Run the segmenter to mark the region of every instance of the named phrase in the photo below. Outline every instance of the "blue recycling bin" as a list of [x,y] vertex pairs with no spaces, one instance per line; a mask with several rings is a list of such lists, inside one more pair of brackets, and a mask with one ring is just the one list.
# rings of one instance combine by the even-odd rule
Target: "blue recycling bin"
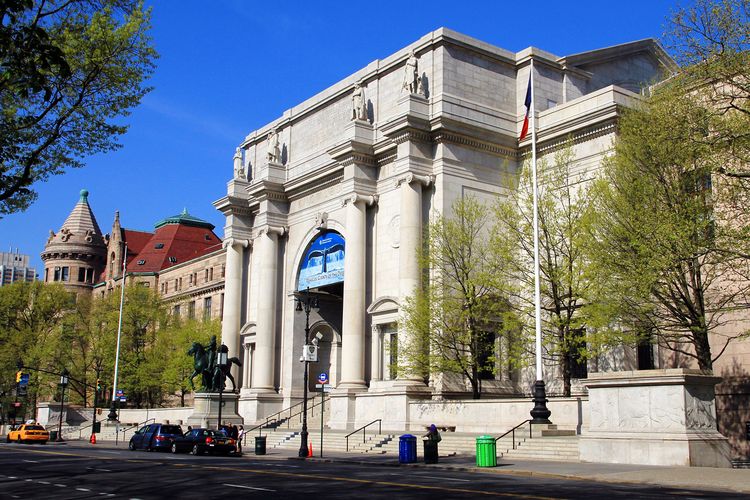
[[417,462],[417,438],[413,435],[405,434],[400,436],[399,441],[399,463],[404,464]]

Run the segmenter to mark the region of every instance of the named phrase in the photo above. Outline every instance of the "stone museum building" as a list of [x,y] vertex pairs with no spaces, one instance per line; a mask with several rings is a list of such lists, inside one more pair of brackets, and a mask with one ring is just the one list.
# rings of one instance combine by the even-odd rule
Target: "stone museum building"
[[[295,310],[295,298],[315,294],[320,307],[310,313],[310,336],[320,338],[318,362],[311,363],[310,390],[314,390],[316,375],[325,371],[332,384],[330,427],[351,429],[382,417],[384,429],[404,429],[420,418],[413,412],[431,399],[470,394],[469,385],[450,386],[438,376],[429,380],[397,374],[391,369],[406,334],[399,326],[401,307],[424,277],[416,259],[426,225],[432,214],[449,213],[453,201],[469,196],[489,202],[506,194],[503,179],[518,172],[530,151],[531,135],[518,142],[525,111],[524,101],[533,59],[539,155],[544,156],[571,140],[577,171],[592,174],[612,146],[619,114],[636,100],[641,90],[673,72],[677,66],[654,40],[643,40],[562,57],[533,47],[513,53],[446,29],[437,30],[383,60],[377,60],[320,93],[282,113],[278,119],[250,133],[238,146],[226,196],[214,203],[225,215],[226,279],[222,337],[231,353],[242,353],[240,413],[250,423],[301,399],[303,370],[299,361],[305,342],[305,314]],[[484,395],[528,395],[534,373],[505,371],[481,381]],[[620,353],[619,369],[638,368],[638,350]],[[551,394],[560,391],[556,367],[546,369]],[[496,356],[502,357],[503,345],[497,345]],[[652,360],[653,352],[640,353]]]

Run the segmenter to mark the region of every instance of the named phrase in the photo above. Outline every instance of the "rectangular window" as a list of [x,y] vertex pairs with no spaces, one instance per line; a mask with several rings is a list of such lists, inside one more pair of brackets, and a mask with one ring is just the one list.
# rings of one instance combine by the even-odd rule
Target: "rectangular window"
[[207,268],[204,272],[204,281],[207,282],[209,281],[209,271]]
[[476,353],[477,357],[478,378],[482,380],[491,380],[495,379],[495,341],[496,337],[495,332],[488,331],[478,332],[479,337],[477,342],[478,352]]
[[195,301],[192,301],[188,303],[188,318],[191,319],[195,319]]
[[221,272],[221,278],[225,278],[225,265],[222,265]]
[[78,270],[78,282],[84,282],[85,280],[85,273],[86,269],[82,267],[79,267]]
[[192,273],[189,277],[189,285],[192,286],[194,284],[193,275]]
[[93,283],[94,281],[94,269],[92,268],[87,268],[86,271],[86,282],[89,283]]
[[173,314],[175,317],[179,317],[181,312],[181,310],[180,305],[175,305],[173,308]]
[[178,281],[176,278],[174,281],[174,290],[177,291],[178,289]]
[[182,277],[180,277],[178,281],[179,285],[178,289],[181,290],[182,288]]
[[204,298],[204,302],[203,317],[204,320],[211,320],[211,315],[212,299],[210,296]]
[[47,282],[49,281],[49,269],[45,269],[45,277],[44,281]]
[[586,333],[584,328],[571,331],[570,348],[568,355],[571,377],[573,379],[583,379],[587,378],[587,361],[586,357],[583,353],[586,348]]
[[62,270],[61,280],[65,282],[69,281],[69,268],[68,266],[64,266],[63,265]]
[[212,266],[209,270],[209,280],[212,281],[213,281],[213,268]]

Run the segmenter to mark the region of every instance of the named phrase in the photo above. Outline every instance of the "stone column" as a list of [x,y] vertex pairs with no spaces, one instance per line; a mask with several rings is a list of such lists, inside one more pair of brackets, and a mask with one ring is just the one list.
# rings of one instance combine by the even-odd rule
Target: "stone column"
[[343,199],[342,203],[346,208],[346,225],[347,229],[344,268],[343,313],[342,324],[342,377],[339,387],[346,388],[364,388],[366,384],[364,379],[365,367],[365,271],[366,251],[365,247],[366,215],[366,205],[374,203],[375,198],[371,196],[363,196],[355,193]]
[[378,381],[382,380],[382,366],[383,361],[382,348],[382,330],[380,325],[372,325],[371,330],[371,381]]
[[[239,334],[241,323],[242,267],[244,248],[248,246],[248,240],[228,239],[223,243],[226,250],[225,287],[224,294],[224,307],[222,321],[221,341],[228,347],[230,357],[240,355],[240,339]],[[237,381],[238,367],[232,366],[232,374]]]
[[[399,257],[399,296],[401,304],[405,303],[406,298],[413,295],[416,288],[420,286],[421,278],[421,272],[418,260],[418,251],[422,244],[422,187],[431,184],[435,178],[424,176],[419,176],[412,173],[407,173],[397,179],[397,185],[400,185],[401,193]],[[398,379],[407,381],[423,383],[422,377],[416,374],[400,374]],[[411,338],[400,325],[398,332],[400,345],[411,342]]]
[[260,231],[256,239],[257,251],[261,264],[260,268],[256,339],[253,368],[253,392],[270,392],[275,391],[274,377],[275,357],[277,279],[278,269],[277,257],[278,253],[278,236],[285,234],[285,228],[276,228],[267,226]]
[[252,374],[253,358],[253,344],[244,344],[244,353],[243,362],[244,366],[243,375],[243,380],[242,387],[246,388],[251,387],[252,381],[251,372]]

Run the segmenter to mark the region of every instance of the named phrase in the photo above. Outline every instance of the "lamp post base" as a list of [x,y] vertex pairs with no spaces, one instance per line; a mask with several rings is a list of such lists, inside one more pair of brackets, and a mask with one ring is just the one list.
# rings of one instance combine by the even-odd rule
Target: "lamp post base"
[[537,380],[534,385],[534,395],[533,400],[535,404],[534,408],[531,410],[530,414],[532,418],[531,424],[549,424],[551,423],[549,419],[551,412],[546,405],[547,400],[546,395],[545,382],[542,380]]
[[301,442],[298,454],[299,458],[307,458],[309,453],[308,446],[308,431],[303,429],[300,434],[301,438]]
[[118,415],[116,406],[114,402],[113,402],[110,408],[110,410],[107,418],[110,422],[114,422],[118,420]]

